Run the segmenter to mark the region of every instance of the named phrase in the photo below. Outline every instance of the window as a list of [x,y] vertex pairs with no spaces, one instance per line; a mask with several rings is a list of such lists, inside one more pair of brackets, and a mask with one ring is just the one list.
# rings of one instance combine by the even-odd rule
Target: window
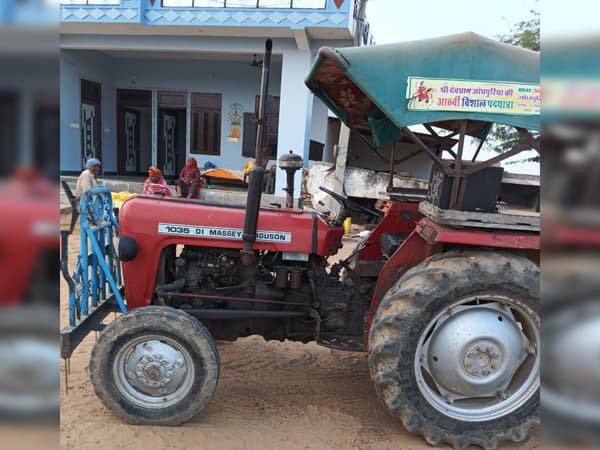
[[[326,9],[326,0],[162,0],[163,7],[206,7],[229,8],[265,8],[288,9]],[[86,1],[80,0],[84,3]]]
[[324,144],[313,140],[311,138],[309,146],[309,160],[314,161],[322,161],[323,159],[323,154]]
[[158,92],[158,103],[159,107],[176,109],[185,109],[186,105],[186,93],[166,92]]
[[74,5],[120,5],[121,0],[60,0],[60,4],[67,5],[71,4]]
[[[277,155],[278,125],[280,97],[272,96],[268,96],[267,103],[267,121],[265,133],[265,146],[268,150],[267,159],[275,159]],[[242,155],[248,157],[255,157],[256,133],[256,128],[255,119],[258,113],[260,96],[256,96],[255,101],[255,113],[245,113],[244,115]]]
[[192,93],[191,124],[191,144],[190,153],[195,154],[220,155],[221,119],[221,94],[208,94]]

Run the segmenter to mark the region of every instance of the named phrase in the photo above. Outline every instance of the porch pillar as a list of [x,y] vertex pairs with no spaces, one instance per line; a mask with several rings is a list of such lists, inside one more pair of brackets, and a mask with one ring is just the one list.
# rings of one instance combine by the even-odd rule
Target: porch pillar
[[152,102],[151,109],[152,133],[151,137],[152,153],[152,165],[155,166],[157,165],[158,145],[158,92],[156,89],[152,89]]
[[[311,127],[311,119],[313,107],[313,96],[305,85],[304,80],[309,72],[312,61],[312,53],[295,50],[283,53],[280,100],[277,159],[291,150],[303,157],[305,168],[308,164]],[[286,179],[285,172],[277,168],[275,195],[285,196]],[[294,197],[299,199],[301,192],[301,174],[296,172],[294,190]]]

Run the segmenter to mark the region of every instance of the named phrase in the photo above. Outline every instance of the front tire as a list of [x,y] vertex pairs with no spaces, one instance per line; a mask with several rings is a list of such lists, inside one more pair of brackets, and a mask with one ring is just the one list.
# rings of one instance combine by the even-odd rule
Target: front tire
[[100,335],[92,351],[89,367],[92,384],[97,395],[106,407],[117,416],[131,424],[158,425],[177,425],[190,419],[207,405],[216,388],[219,375],[219,357],[216,345],[208,330],[197,320],[183,312],[169,307],[150,306],[137,309],[118,318],[106,327]]
[[503,439],[519,442],[526,438],[532,425],[539,422],[539,318],[537,313],[539,298],[539,268],[524,257],[508,253],[480,250],[476,251],[453,251],[433,256],[404,274],[382,300],[374,319],[369,338],[369,369],[378,395],[389,411],[400,419],[408,431],[423,435],[428,443],[435,445],[445,442],[460,449],[473,445],[494,450]]

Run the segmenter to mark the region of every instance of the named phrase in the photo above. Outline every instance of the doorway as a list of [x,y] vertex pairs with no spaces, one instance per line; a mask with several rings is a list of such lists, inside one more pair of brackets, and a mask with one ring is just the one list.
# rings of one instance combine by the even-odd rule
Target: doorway
[[102,160],[101,123],[101,84],[83,79],[81,79],[81,138],[82,142],[81,167],[85,167],[85,162],[90,158],[97,158]]
[[152,164],[152,92],[147,90],[117,89],[117,151],[119,164],[118,173],[124,175],[143,175]]
[[16,92],[11,91],[7,92],[0,92],[0,177],[8,176],[11,173],[18,162],[18,153],[14,150],[19,148],[20,142],[19,143],[18,129],[20,113],[19,102],[19,97]]
[[166,179],[176,179],[181,169],[185,164],[186,150],[186,94],[175,92],[158,92],[158,144],[157,148],[158,152],[157,159],[158,166],[162,171]]

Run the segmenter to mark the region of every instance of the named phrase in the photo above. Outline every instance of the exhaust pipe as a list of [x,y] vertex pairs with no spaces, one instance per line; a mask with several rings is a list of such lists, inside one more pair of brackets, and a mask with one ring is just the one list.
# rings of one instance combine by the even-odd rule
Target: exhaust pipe
[[248,266],[254,265],[256,259],[253,247],[256,238],[257,224],[261,200],[263,179],[265,171],[263,167],[263,154],[265,139],[266,111],[270,73],[272,47],[272,43],[271,39],[267,39],[265,43],[265,50],[262,68],[261,86],[257,127],[255,151],[255,165],[250,169],[245,221],[242,238],[244,243],[241,253],[241,260],[243,265]]

